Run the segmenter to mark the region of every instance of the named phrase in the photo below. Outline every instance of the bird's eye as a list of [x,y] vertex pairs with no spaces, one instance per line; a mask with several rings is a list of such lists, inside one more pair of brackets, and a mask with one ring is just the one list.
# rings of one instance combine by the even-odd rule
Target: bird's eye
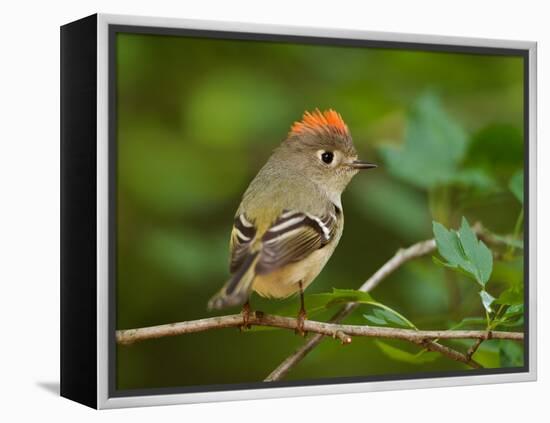
[[335,155],[331,152],[327,151],[321,154],[321,158],[324,163],[328,164],[332,163],[334,156]]

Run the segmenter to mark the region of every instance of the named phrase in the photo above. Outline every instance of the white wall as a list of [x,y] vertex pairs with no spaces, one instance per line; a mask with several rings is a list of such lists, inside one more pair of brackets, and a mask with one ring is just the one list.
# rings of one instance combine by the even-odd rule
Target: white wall
[[[422,1],[296,1],[210,1],[114,1],[16,2],[2,3],[1,97],[3,110],[0,126],[0,186],[1,190],[0,263],[2,342],[0,348],[0,387],[2,394],[0,417],[3,421],[19,421],[42,418],[48,421],[115,421],[130,419],[134,421],[244,421],[269,422],[354,420],[366,421],[403,419],[408,422],[441,420],[445,422],[514,421],[532,413],[548,414],[548,394],[550,390],[548,358],[548,299],[550,276],[547,261],[549,249],[548,199],[541,196],[550,182],[548,166],[549,106],[548,84],[550,71],[548,15],[543,1]],[[539,41],[539,294],[539,382],[532,383],[317,397],[95,412],[56,396],[52,392],[58,382],[59,226],[59,25],[94,12],[134,14],[372,30],[531,40]]]

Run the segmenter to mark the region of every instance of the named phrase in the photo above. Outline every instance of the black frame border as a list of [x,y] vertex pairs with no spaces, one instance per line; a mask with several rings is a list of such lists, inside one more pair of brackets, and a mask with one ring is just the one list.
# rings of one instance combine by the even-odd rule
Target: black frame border
[[60,236],[60,395],[93,408],[97,407],[97,223],[97,43],[97,15],[92,15],[60,27],[60,34]]
[[[109,277],[108,286],[109,308],[108,325],[109,329],[108,362],[108,398],[131,397],[149,395],[160,395],[262,389],[307,386],[407,380],[523,373],[528,373],[530,368],[529,357],[530,324],[529,317],[529,231],[530,227],[529,214],[529,176],[530,110],[529,106],[530,94],[529,78],[530,74],[529,49],[471,46],[401,41],[389,41],[280,34],[257,33],[133,25],[108,24],[108,108],[109,194]],[[121,390],[116,389],[116,229],[117,145],[116,132],[117,128],[116,75],[116,37],[118,33],[222,39],[271,42],[390,49],[503,56],[517,56],[523,59],[523,95],[524,177],[524,250],[524,325],[526,329],[524,343],[524,363],[523,367],[485,369],[473,369],[465,371],[437,372],[421,372],[402,375],[364,376],[325,378],[297,381],[257,382],[233,384],[201,385],[174,387]]]

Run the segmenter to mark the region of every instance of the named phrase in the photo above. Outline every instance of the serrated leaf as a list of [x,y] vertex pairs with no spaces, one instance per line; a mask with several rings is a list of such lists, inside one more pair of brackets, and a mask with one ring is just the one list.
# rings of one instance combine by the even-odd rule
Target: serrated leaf
[[492,254],[488,247],[480,240],[479,241],[468,223],[465,217],[463,217],[461,226],[458,235],[464,251],[467,258],[468,268],[464,268],[464,270],[470,271],[483,286],[486,284],[490,277],[493,265],[493,259]]
[[469,278],[474,278],[474,276],[470,273],[464,270],[460,267],[458,265],[454,265],[443,261],[436,257],[437,256],[432,256],[432,261],[436,264],[445,267],[450,268],[459,273]]
[[434,352],[428,352],[422,351],[416,354],[411,353],[407,351],[400,349],[381,341],[377,340],[375,342],[377,346],[381,349],[383,353],[394,360],[408,363],[413,364],[418,364],[429,363],[435,361],[440,355]]
[[515,173],[511,178],[508,185],[510,190],[521,204],[523,204],[524,198],[524,182],[523,169]]
[[461,226],[458,232],[453,230],[449,230],[439,223],[434,221],[433,224],[433,230],[438,250],[440,255],[448,261],[444,264],[449,267],[459,268],[473,278],[484,288],[492,273],[493,261],[492,253],[486,245],[478,239],[465,218],[463,217]]
[[484,290],[483,290],[479,292],[483,306],[488,313],[492,313],[492,309],[491,306],[495,299],[495,298],[486,291]]
[[433,224],[433,230],[438,250],[441,256],[447,260],[447,266],[454,267],[459,266],[464,263],[464,257],[462,253],[462,249],[460,245],[460,241],[455,231],[448,230],[441,224],[434,221]]

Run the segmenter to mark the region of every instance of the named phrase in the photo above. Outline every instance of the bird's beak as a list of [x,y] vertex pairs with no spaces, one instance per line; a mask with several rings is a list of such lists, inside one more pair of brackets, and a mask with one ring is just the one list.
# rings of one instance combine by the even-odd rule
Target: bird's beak
[[368,169],[376,168],[378,166],[375,164],[360,160],[354,160],[354,161],[350,163],[350,166],[355,169],[361,170]]

